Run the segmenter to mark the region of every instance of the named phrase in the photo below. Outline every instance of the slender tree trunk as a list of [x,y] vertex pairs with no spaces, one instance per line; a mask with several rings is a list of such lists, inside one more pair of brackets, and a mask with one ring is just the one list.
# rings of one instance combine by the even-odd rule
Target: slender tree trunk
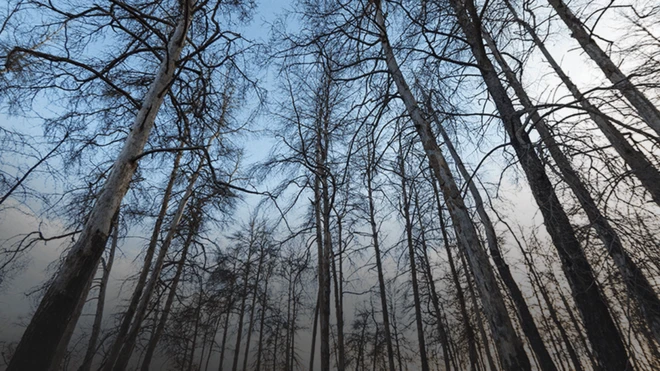
[[261,366],[263,347],[263,340],[265,320],[265,316],[267,308],[268,294],[268,287],[270,276],[271,271],[269,267],[267,275],[264,285],[264,291],[262,296],[260,305],[261,305],[259,337],[258,343],[257,358],[256,362],[255,371],[261,371]]
[[394,360],[394,355],[390,330],[389,318],[387,300],[385,286],[385,280],[383,272],[379,239],[379,233],[375,213],[375,206],[373,194],[373,182],[375,153],[375,144],[370,137],[368,145],[367,168],[365,173],[369,212],[369,222],[371,229],[372,241],[374,249],[379,286],[379,293],[383,320],[384,334],[386,343],[389,369],[389,371],[395,371]]
[[224,365],[224,360],[226,345],[227,338],[229,325],[229,321],[231,314],[231,310],[233,306],[233,298],[229,298],[230,302],[231,303],[227,309],[227,313],[225,319],[221,344],[220,359],[218,370],[223,371]]
[[480,19],[472,0],[450,0],[456,14],[458,22],[470,46],[484,81],[496,106],[509,137],[510,143],[516,153],[537,203],[544,218],[545,224],[562,262],[562,267],[584,321],[588,336],[601,365],[607,369],[620,371],[631,368],[623,342],[596,281],[590,265],[568,219],[540,160],[535,152],[506,91],[486,53],[481,36],[481,27],[477,25]]
[[630,80],[614,63],[604,51],[600,48],[577,16],[575,16],[562,0],[548,0],[548,3],[552,6],[571,32],[571,36],[579,43],[586,53],[599,67],[605,75],[612,83],[614,88],[618,89],[625,98],[629,101],[649,127],[660,135],[660,111]]
[[182,250],[181,257],[177,265],[176,271],[171,283],[169,293],[158,324],[148,345],[141,368],[142,371],[148,371],[157,345],[164,329],[173,303],[176,296],[177,287],[185,265],[190,245],[191,245],[197,230],[199,226],[195,225],[186,237]]
[[[341,236],[340,234],[337,241],[339,252],[338,254],[332,254],[332,269],[334,285],[335,313],[337,324],[337,351],[338,363],[337,370],[344,370],[345,359],[344,338],[343,304],[342,279],[342,273],[341,261],[337,270],[335,257],[341,257]],[[330,236],[329,227],[326,233]],[[326,216],[329,222],[329,215]],[[330,241],[330,237],[325,240]]]
[[402,148],[398,155],[399,167],[398,171],[401,179],[401,212],[404,218],[406,238],[408,251],[414,303],[416,328],[417,334],[419,356],[422,371],[430,371],[429,367],[424,335],[424,331],[417,273],[415,248],[413,239],[412,220],[410,210],[410,198],[407,193],[407,179]]
[[466,274],[468,291],[470,295],[470,299],[475,312],[477,328],[481,337],[483,340],[484,349],[490,370],[494,371],[498,369],[492,355],[490,348],[490,342],[483,325],[483,319],[481,315],[481,311],[477,302],[476,295],[474,288],[473,280],[470,273],[469,267],[465,259],[464,254],[459,253],[460,262]]
[[464,292],[462,288],[449,242],[448,236],[444,220],[443,210],[435,181],[432,181],[438,212],[438,217],[440,224],[443,241],[453,281],[456,288],[456,292],[460,310],[462,322],[464,323],[468,347],[468,352],[471,371],[477,371],[478,365],[476,342],[476,338],[468,313]]
[[234,354],[232,366],[232,371],[236,371],[238,366],[238,361],[240,353],[241,343],[243,328],[243,322],[245,311],[245,307],[247,294],[247,290],[249,283],[249,276],[251,265],[251,260],[253,247],[251,242],[248,248],[249,250],[245,270],[243,288],[241,292],[241,303],[239,308],[237,336],[236,341],[236,345],[234,350]]
[[[199,333],[199,325],[201,313],[202,304],[203,300],[203,290],[200,290],[198,303],[195,309],[195,322],[191,348],[190,360],[187,371],[191,371],[194,363],[194,359],[196,351],[197,345],[197,340]],[[156,336],[153,336],[151,340],[153,340],[154,346],[153,344],[154,350],[158,339]],[[179,265],[183,266],[185,262],[183,260]],[[162,317],[164,317],[165,311]]]
[[252,300],[250,309],[249,322],[246,343],[246,348],[243,362],[243,366],[242,371],[248,371],[247,365],[249,356],[250,345],[251,339],[254,323],[254,315],[259,285],[260,281],[263,263],[264,257],[264,250],[262,244],[260,254],[254,285],[252,296]]
[[[655,203],[660,204],[660,172],[648,159],[643,153],[633,147],[624,136],[610,121],[607,115],[604,114],[587,99],[559,65],[547,49],[544,43],[533,28],[526,22],[519,18],[515,10],[510,3],[509,0],[505,0],[505,3],[516,20],[527,32],[553,69],[571,93],[575,99],[585,110],[589,116],[612,146],[630,168],[645,189],[648,191]],[[654,330],[655,333],[660,330]]]
[[415,205],[417,212],[418,222],[420,226],[421,242],[422,246],[423,272],[427,279],[429,286],[431,301],[434,310],[436,314],[437,327],[443,353],[445,368],[448,371],[450,370],[450,356],[447,332],[442,321],[443,314],[440,308],[439,300],[435,286],[435,282],[432,274],[430,262],[428,255],[424,224],[421,215],[421,210],[419,202],[419,196],[416,188],[414,189],[415,197]]
[[315,307],[313,322],[313,327],[311,343],[310,362],[309,371],[314,371],[314,361],[316,350],[316,341],[318,325],[319,309],[319,296],[317,293],[317,299]]
[[[45,370],[50,367],[65,330],[70,322],[77,322],[79,316],[75,309],[81,299],[85,294],[85,289],[92,278],[102,255],[110,232],[113,217],[127,191],[132,177],[137,167],[137,158],[142,152],[147,141],[165,94],[172,81],[192,18],[194,0],[181,1],[183,8],[175,29],[171,36],[166,48],[166,53],[146,95],[122,150],[113,165],[107,180],[99,194],[77,241],[72,247],[64,262],[52,281],[22,337],[7,368],[8,371]],[[39,349],[39,357],[34,356],[35,349]]]
[[101,327],[103,318],[105,298],[108,283],[111,270],[113,265],[115,252],[118,244],[118,222],[116,222],[113,232],[111,248],[108,255],[107,261],[101,260],[101,262],[103,269],[103,275],[99,287],[95,317],[87,349],[82,364],[77,371],[89,371],[91,368],[92,362],[97,349],[97,344],[101,331]]
[[315,213],[317,228],[318,264],[319,296],[321,365],[321,371],[330,371],[330,271],[331,245],[329,230],[329,200],[326,163],[327,157],[327,148],[323,144],[327,142],[322,123],[327,122],[329,115],[329,91],[330,77],[326,72],[322,82],[321,100],[316,135],[315,184]]
[[512,87],[526,110],[531,113],[531,118],[557,165],[564,179],[574,193],[603,244],[603,246],[612,258],[621,275],[629,295],[638,305],[642,312],[648,326],[654,335],[656,341],[660,344],[660,300],[650,282],[625,249],[618,235],[605,216],[601,213],[587,188],[571,165],[570,161],[561,150],[559,145],[554,139],[545,121],[539,114],[524,90],[522,85],[499,52],[494,42],[489,36],[484,36],[492,52],[505,74],[509,83]]
[[380,8],[380,2],[376,2],[376,23],[380,31],[381,44],[389,72],[396,85],[416,129],[429,161],[434,174],[439,181],[450,211],[458,237],[467,253],[478,284],[484,308],[487,314],[498,352],[505,370],[530,370],[531,366],[523,347],[522,343],[515,332],[487,256],[481,247],[478,236],[452,174],[431,130],[408,86],[396,60],[387,36],[384,17]]

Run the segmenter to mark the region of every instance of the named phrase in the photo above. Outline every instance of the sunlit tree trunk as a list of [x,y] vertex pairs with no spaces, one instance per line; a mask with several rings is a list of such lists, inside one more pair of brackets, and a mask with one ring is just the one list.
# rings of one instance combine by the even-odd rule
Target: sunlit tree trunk
[[[110,231],[113,217],[119,208],[122,200],[127,191],[132,177],[137,167],[137,158],[141,154],[149,136],[165,94],[173,80],[178,61],[184,46],[187,32],[192,20],[194,0],[181,0],[182,10],[174,30],[165,49],[165,55],[144,99],[123,147],[114,163],[106,181],[100,192],[77,241],[72,247],[45,294],[21,339],[8,366],[8,371],[45,370],[50,367],[65,330],[70,322],[77,322],[79,315],[75,314],[75,309],[94,274],[104,250]],[[39,357],[34,356],[35,349],[39,349]]]

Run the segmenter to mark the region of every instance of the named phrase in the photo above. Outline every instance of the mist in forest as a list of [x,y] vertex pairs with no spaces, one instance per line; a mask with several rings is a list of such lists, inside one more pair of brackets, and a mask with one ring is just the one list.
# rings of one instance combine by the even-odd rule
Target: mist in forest
[[0,369],[6,370],[367,371],[520,371],[653,371],[660,367],[660,6],[648,0],[352,1],[314,0],[267,1],[115,0],[109,2],[8,0],[0,9]]

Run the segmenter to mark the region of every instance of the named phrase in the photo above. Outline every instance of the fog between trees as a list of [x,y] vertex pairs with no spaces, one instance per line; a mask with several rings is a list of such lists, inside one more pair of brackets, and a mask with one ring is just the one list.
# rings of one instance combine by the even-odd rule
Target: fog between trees
[[365,1],[300,0],[279,4],[238,0],[114,1],[97,4],[81,1],[10,0],[0,11],[0,298],[3,308],[2,365],[6,370],[388,370],[543,370],[655,370],[660,368],[660,260],[660,7],[652,1],[519,0]]

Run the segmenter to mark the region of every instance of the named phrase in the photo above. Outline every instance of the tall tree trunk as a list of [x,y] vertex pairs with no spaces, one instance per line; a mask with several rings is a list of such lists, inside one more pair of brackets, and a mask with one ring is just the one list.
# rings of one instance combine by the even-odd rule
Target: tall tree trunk
[[640,182],[644,188],[648,191],[655,203],[660,204],[660,172],[648,159],[643,153],[633,147],[626,138],[611,122],[608,116],[604,114],[587,99],[559,65],[551,54],[546,48],[544,43],[533,28],[526,22],[519,18],[515,10],[508,0],[505,0],[505,3],[516,20],[532,38],[535,44],[543,54],[546,60],[571,93],[574,98],[585,110],[589,116],[612,146],[630,168],[635,176]]
[[455,264],[454,258],[452,253],[444,220],[443,209],[441,204],[438,190],[435,181],[432,181],[438,214],[443,242],[449,265],[451,274],[455,287],[461,315],[461,319],[464,324],[468,347],[468,352],[471,371],[477,371],[478,365],[478,358],[476,346],[476,337],[469,316],[464,293]]
[[428,158],[435,177],[439,181],[450,211],[458,237],[470,260],[470,265],[476,278],[485,310],[498,348],[498,352],[505,370],[529,370],[531,366],[523,347],[522,343],[515,332],[502,297],[496,282],[495,276],[487,256],[481,247],[478,236],[466,207],[447,163],[439,147],[429,124],[424,117],[399,67],[388,39],[384,18],[379,1],[374,3],[376,10],[376,23],[380,31],[380,39],[389,72],[397,87],[399,94],[402,98]]
[[472,275],[471,276],[468,264],[466,262],[464,254],[459,252],[459,258],[464,271],[465,271],[467,283],[468,291],[470,295],[470,299],[475,312],[477,328],[483,341],[484,352],[486,356],[490,370],[494,371],[498,369],[492,355],[490,348],[490,341],[484,328],[483,319],[481,315],[481,311],[477,302]]
[[536,201],[544,218],[546,228],[562,261],[562,267],[584,321],[588,336],[601,365],[607,369],[620,371],[631,368],[623,342],[596,281],[590,265],[574,232],[571,224],[540,161],[506,91],[486,53],[481,36],[480,18],[472,0],[450,0],[456,14],[458,22],[471,48],[480,72],[498,111],[510,140],[510,144],[516,153]]
[[[337,324],[337,356],[338,362],[337,370],[344,370],[345,359],[344,338],[343,302],[343,293],[341,260],[339,263],[339,269],[337,269],[336,259],[341,259],[341,236],[340,233],[337,241],[338,249],[338,254],[331,253],[333,281],[335,309],[335,313]],[[329,224],[326,233],[330,236]],[[329,211],[326,218],[329,222]],[[338,218],[337,223],[342,223]],[[330,237],[325,240],[330,241]],[[329,194],[327,190],[325,194]]]
[[314,361],[316,350],[316,341],[318,325],[319,309],[319,294],[317,294],[317,299],[315,307],[314,315],[313,320],[313,327],[311,345],[309,371],[314,371]]
[[147,347],[141,368],[142,371],[148,371],[157,345],[164,329],[173,303],[176,296],[177,287],[184,268],[190,246],[198,229],[198,225],[195,225],[188,234],[182,248],[181,258],[177,264],[176,271],[171,283],[167,299],[157,326]]
[[[197,340],[199,333],[199,325],[201,318],[201,311],[203,300],[203,285],[199,293],[199,300],[197,305],[195,309],[195,322],[192,340],[191,347],[190,362],[189,362],[187,371],[192,371],[197,345]],[[149,341],[154,344],[153,346],[154,350],[158,340],[158,339],[155,335]],[[162,317],[166,320],[165,313],[164,310]],[[180,264],[183,266],[185,262],[183,260]]]
[[408,180],[406,175],[404,158],[402,146],[400,143],[400,151],[398,155],[398,170],[401,181],[401,211],[405,224],[405,231],[409,260],[414,304],[416,328],[418,344],[419,356],[422,371],[430,371],[429,367],[424,335],[424,331],[418,280],[417,273],[415,248],[413,238],[413,228],[412,219],[410,211],[410,200],[412,198],[408,196],[407,187]]
[[614,63],[604,51],[600,48],[577,16],[575,16],[562,0],[548,0],[548,2],[571,31],[571,36],[580,44],[583,49],[599,67],[605,75],[612,83],[614,88],[618,89],[621,93],[636,109],[638,113],[650,128],[660,135],[660,111],[630,80]]
[[242,371],[246,371],[248,370],[247,366],[249,355],[250,346],[252,333],[254,324],[254,315],[261,275],[264,257],[264,253],[263,244],[260,244],[261,248],[257,270],[254,285],[252,296],[252,300],[250,310],[249,320],[246,343],[246,348],[244,356]]
[[[183,0],[181,14],[167,45],[165,55],[156,73],[121,151],[114,163],[106,181],[100,192],[77,241],[70,250],[65,260],[52,281],[22,337],[7,368],[8,371],[38,370],[49,369],[66,328],[70,322],[77,322],[79,316],[75,310],[94,274],[104,250],[110,231],[113,217],[119,208],[122,200],[127,191],[132,177],[137,167],[137,158],[142,152],[147,141],[165,94],[173,80],[175,72],[192,18],[194,0]],[[39,349],[39,357],[34,356],[35,349]]]
[[100,336],[104,310],[105,297],[111,270],[113,265],[115,252],[118,244],[118,221],[117,221],[113,230],[112,243],[108,256],[107,261],[102,259],[101,262],[103,270],[103,275],[100,282],[97,300],[97,305],[92,330],[83,362],[77,371],[89,371],[91,368],[92,362],[97,349],[98,338]]
[[315,193],[315,214],[317,226],[318,265],[319,297],[321,365],[321,371],[330,371],[330,270],[331,248],[329,218],[328,219],[330,209],[329,200],[326,162],[327,158],[327,134],[326,129],[322,126],[326,126],[330,116],[329,98],[330,76],[325,70],[321,85],[319,116],[317,119],[315,153],[315,167],[314,171],[315,183],[314,187]]
[[[73,321],[68,324],[65,330],[50,367],[49,371],[59,371],[62,367],[67,368],[66,364],[68,345],[72,337],[76,327],[77,322]],[[74,316],[78,318],[81,314],[87,301],[87,298],[93,284],[93,276],[88,283],[84,291],[84,295],[80,299],[75,309]],[[114,232],[118,233],[118,219],[119,209],[113,219],[113,223],[110,231],[113,233],[113,238],[116,237]],[[98,270],[98,262],[95,270]],[[116,242],[113,240],[113,244]]]
[[508,265],[502,256],[495,229],[493,224],[485,209],[483,200],[474,182],[471,175],[463,163],[450,138],[438,118],[434,110],[429,106],[427,109],[435,120],[439,131],[461,175],[468,184],[468,188],[473,199],[482,225],[486,233],[486,243],[497,270],[513,301],[518,313],[522,329],[528,340],[532,349],[538,360],[541,370],[548,371],[558,371],[543,341],[527,304],[521,291],[512,274]]
[[427,250],[428,249],[427,244],[424,225],[421,214],[421,210],[419,202],[419,196],[416,188],[414,188],[415,197],[414,198],[418,221],[420,228],[423,264],[422,265],[423,271],[429,285],[429,289],[431,300],[436,316],[436,325],[440,339],[446,371],[450,371],[450,357],[448,336],[442,320],[443,314],[440,308],[439,300],[435,286],[435,282],[432,274],[430,262]]
[[121,349],[124,343],[134,316],[140,302],[149,273],[164,221],[167,215],[167,211],[176,179],[179,171],[180,162],[183,155],[183,151],[178,151],[175,157],[174,162],[162,200],[160,209],[154,225],[148,246],[146,250],[143,265],[141,270],[128,307],[122,318],[117,334],[111,346],[105,361],[109,365],[115,363]]
[[[230,297],[229,300],[229,306],[228,306],[223,329],[223,334],[221,343],[220,360],[218,370],[223,371],[224,367],[225,354],[227,337],[228,333],[229,325],[229,320],[231,315],[231,311],[233,307],[233,301],[234,299]],[[232,287],[233,289],[233,284]]]
[[[241,303],[239,308],[238,319],[238,326],[235,345],[234,352],[232,367],[232,371],[237,371],[239,355],[240,354],[242,334],[243,330],[243,321],[245,312],[245,308],[247,293],[247,289],[249,285],[249,277],[251,265],[252,251],[254,246],[251,240],[248,249],[249,249],[246,263],[245,270],[243,286],[241,293]],[[253,224],[250,228],[254,228]]]
[[201,159],[195,171],[192,175],[190,179],[184,194],[177,207],[174,217],[171,222],[166,236],[162,244],[150,277],[145,287],[144,292],[138,305],[133,322],[116,357],[114,364],[112,357],[109,357],[104,367],[104,371],[121,371],[125,370],[132,355],[137,338],[157,284],[160,279],[161,272],[165,261],[165,258],[174,238],[189,201],[194,191],[196,182],[202,170],[205,160]]
[[262,297],[260,301],[261,311],[260,315],[259,334],[257,354],[257,358],[256,362],[255,371],[260,371],[261,369],[263,346],[263,340],[265,320],[265,314],[267,309],[268,295],[268,287],[271,271],[271,267],[269,267],[265,281],[264,286],[264,291]]
[[369,212],[369,222],[371,229],[371,235],[376,263],[379,287],[379,293],[381,304],[381,308],[383,320],[384,334],[386,343],[388,360],[389,371],[395,371],[394,360],[394,355],[390,330],[388,308],[383,270],[381,256],[378,226],[376,222],[375,205],[373,194],[373,176],[375,172],[375,145],[372,135],[369,139],[367,150],[367,167],[365,173]]
[[485,33],[485,39],[496,59],[499,63],[509,83],[522,103],[524,108],[530,112],[532,121],[555,161],[564,179],[574,193],[603,244],[603,246],[612,258],[621,275],[629,295],[638,305],[642,312],[648,326],[654,335],[656,341],[660,344],[660,300],[650,282],[625,249],[618,235],[605,216],[601,213],[587,188],[571,165],[570,160],[564,155],[546,123],[535,108],[517,77],[503,58],[492,39]]

